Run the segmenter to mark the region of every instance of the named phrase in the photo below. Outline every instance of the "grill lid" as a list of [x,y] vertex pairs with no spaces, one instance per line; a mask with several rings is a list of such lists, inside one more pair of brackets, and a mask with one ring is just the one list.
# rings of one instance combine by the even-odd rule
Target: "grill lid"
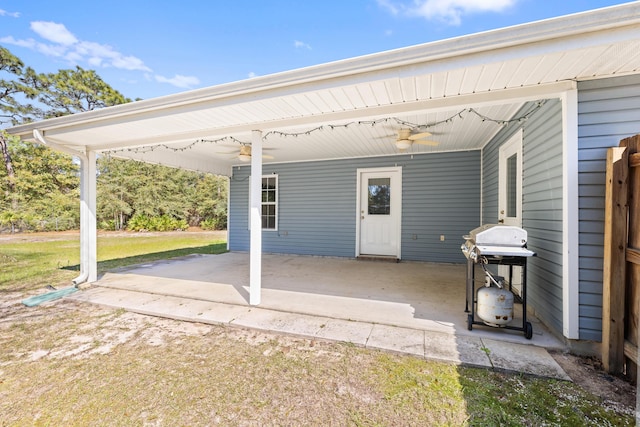
[[499,224],[487,224],[470,231],[469,235],[463,236],[466,241],[461,247],[465,256],[475,261],[481,256],[510,256],[525,257],[536,256],[535,252],[526,249],[527,239],[527,231],[519,227]]
[[467,240],[471,240],[475,245],[494,246],[525,247],[527,240],[527,231],[521,228],[515,226],[492,224],[486,224],[482,226],[471,230],[468,236],[463,236]]

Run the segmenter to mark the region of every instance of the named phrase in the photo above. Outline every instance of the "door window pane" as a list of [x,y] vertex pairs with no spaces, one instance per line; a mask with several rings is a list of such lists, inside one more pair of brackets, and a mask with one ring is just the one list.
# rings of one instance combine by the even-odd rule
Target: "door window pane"
[[370,178],[368,181],[368,215],[390,215],[390,178]]
[[507,208],[506,217],[517,217],[517,166],[517,153],[507,159],[507,173],[506,192],[507,190],[506,199],[506,210]]

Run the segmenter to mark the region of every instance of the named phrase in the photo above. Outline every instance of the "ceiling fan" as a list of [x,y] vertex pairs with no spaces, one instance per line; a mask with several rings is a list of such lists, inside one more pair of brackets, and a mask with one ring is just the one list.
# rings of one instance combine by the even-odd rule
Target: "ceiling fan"
[[[439,142],[425,139],[433,135],[428,132],[413,133],[412,129],[407,128],[403,128],[398,130],[396,138],[395,144],[399,151],[404,152],[414,144],[426,145],[431,146],[435,146],[439,145]],[[389,135],[383,138],[386,138],[394,135]]]
[[[235,158],[243,162],[251,162],[251,145],[245,144],[241,144],[239,152],[235,151],[231,152],[220,153],[223,154],[233,154]],[[270,155],[263,154],[262,157],[264,159],[274,159],[274,157]],[[263,148],[263,150],[269,150],[269,148]]]

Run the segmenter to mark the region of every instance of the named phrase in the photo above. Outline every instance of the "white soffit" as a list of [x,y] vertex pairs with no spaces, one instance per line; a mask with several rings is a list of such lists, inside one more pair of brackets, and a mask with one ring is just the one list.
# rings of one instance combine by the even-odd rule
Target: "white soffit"
[[[594,11],[336,62],[104,109],[12,128],[8,131],[31,141],[33,129],[38,129],[52,142],[82,151],[86,149],[110,152],[114,155],[194,169],[226,173],[238,160],[229,152],[250,141],[250,131],[260,128],[266,136],[265,147],[272,149],[273,161],[294,161],[396,154],[393,133],[400,127],[396,120],[429,126],[438,147],[412,146],[410,152],[450,151],[476,149],[483,146],[500,128],[499,124],[481,119],[480,115],[499,120],[511,119],[525,101],[557,96],[569,87],[565,82],[637,73],[640,68],[640,1]],[[374,121],[376,126],[359,124]],[[471,107],[481,115],[469,113]]]

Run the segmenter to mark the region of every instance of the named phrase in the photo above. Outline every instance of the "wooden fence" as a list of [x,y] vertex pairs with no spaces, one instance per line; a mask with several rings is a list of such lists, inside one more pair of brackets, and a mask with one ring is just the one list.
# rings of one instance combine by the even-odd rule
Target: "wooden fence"
[[610,148],[607,154],[606,191],[603,280],[603,324],[602,357],[604,367],[609,373],[626,375],[632,382],[637,382],[638,344],[640,303],[640,134],[621,141],[619,147]]

